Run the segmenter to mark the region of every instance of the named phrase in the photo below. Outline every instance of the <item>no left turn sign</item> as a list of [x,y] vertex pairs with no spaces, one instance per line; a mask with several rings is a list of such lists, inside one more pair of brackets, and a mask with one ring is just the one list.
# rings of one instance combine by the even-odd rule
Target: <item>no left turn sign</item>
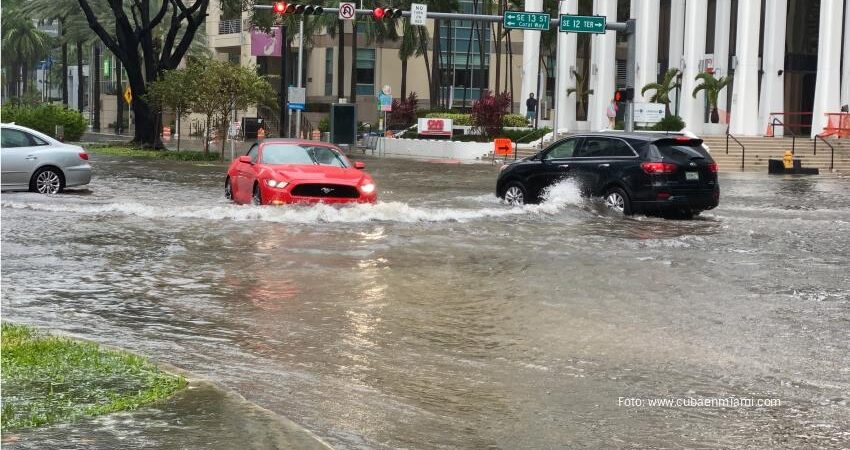
[[356,7],[355,3],[345,2],[341,2],[339,5],[339,11],[338,15],[340,20],[350,20],[354,19],[355,15]]

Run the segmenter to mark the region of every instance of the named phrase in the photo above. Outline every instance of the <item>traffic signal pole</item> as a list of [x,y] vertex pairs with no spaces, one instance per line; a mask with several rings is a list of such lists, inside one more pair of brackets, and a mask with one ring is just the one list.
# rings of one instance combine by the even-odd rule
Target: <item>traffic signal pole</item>
[[[627,74],[626,87],[634,90],[636,57],[636,19],[630,19],[625,22],[605,22],[605,30],[620,32],[627,35]],[[426,18],[437,19],[491,22],[503,23],[504,15],[492,15],[436,12],[427,11]],[[626,101],[625,122],[624,129],[629,132],[634,130],[634,108],[633,99],[629,98]],[[281,109],[283,117],[286,113],[286,90],[287,86],[285,82],[286,52],[284,47],[281,60],[282,76]],[[563,89],[563,82],[570,76],[559,69],[556,73],[556,85],[558,90]],[[362,9],[355,9],[355,16],[371,16],[375,11],[371,9]],[[338,15],[340,9],[327,7],[315,13]],[[254,10],[274,10],[274,5],[253,5]],[[559,27],[560,23],[560,17],[550,18],[550,26]],[[411,17],[411,11],[401,11],[401,17]],[[554,137],[557,138],[558,126],[556,119],[554,125]],[[281,24],[281,29],[285,37],[286,27]],[[556,103],[556,117],[558,108],[563,106]],[[299,66],[299,77],[301,77],[302,68]],[[556,50],[556,56],[560,57],[560,51]],[[556,67],[561,67],[560,63],[556,63]],[[288,129],[286,134],[282,134],[285,138],[288,134]],[[301,83],[299,78],[299,88]]]
[[285,138],[289,137],[287,99],[288,90],[287,78],[287,70],[288,48],[286,36],[287,34],[287,25],[281,25],[280,27],[282,39],[281,50],[281,74],[280,105],[280,122],[279,127],[281,137]]

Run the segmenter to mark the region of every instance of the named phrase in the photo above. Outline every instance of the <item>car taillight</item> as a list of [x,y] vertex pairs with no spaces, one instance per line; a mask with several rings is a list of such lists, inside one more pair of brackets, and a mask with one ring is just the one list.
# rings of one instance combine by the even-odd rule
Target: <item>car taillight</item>
[[88,153],[84,152],[80,152],[79,155],[80,158],[84,160],[88,160],[89,158],[89,157]]
[[717,173],[718,171],[718,167],[717,163],[710,163],[708,166],[709,171],[713,173]]
[[661,162],[645,162],[641,164],[641,168],[648,174],[668,174],[676,172],[676,165],[671,163]]

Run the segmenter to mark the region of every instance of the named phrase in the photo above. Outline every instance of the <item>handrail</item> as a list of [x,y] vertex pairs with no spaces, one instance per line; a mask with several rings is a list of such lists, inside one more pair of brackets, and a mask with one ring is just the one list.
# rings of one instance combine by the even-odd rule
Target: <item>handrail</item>
[[792,139],[792,149],[791,151],[793,156],[795,154],[796,140],[796,133],[783,122],[779,119],[773,116],[771,123],[771,131],[775,136],[775,126],[778,125],[782,127],[786,130],[791,133]]
[[729,151],[729,138],[731,138],[740,146],[742,150],[741,163],[741,170],[744,171],[745,161],[745,147],[736,137],[729,133],[729,129],[727,126],[726,135],[726,155]]
[[832,171],[834,167],[834,148],[832,144],[831,144],[824,138],[820,135],[816,135],[813,139],[814,143],[814,150],[816,155],[817,141],[819,139],[825,143],[831,149],[831,153],[829,170]]

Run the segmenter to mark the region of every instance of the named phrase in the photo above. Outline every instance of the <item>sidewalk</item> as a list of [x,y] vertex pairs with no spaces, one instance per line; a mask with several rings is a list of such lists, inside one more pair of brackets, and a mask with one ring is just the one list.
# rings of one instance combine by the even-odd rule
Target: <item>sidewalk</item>
[[82,420],[75,423],[62,424],[11,433],[4,432],[2,446],[11,449],[35,449],[52,448],[75,449],[110,449],[129,448],[241,450],[258,449],[309,449],[326,450],[332,448],[307,430],[289,420],[247,401],[236,393],[225,391],[209,381],[190,378],[188,387],[163,403],[133,411],[116,413]]

